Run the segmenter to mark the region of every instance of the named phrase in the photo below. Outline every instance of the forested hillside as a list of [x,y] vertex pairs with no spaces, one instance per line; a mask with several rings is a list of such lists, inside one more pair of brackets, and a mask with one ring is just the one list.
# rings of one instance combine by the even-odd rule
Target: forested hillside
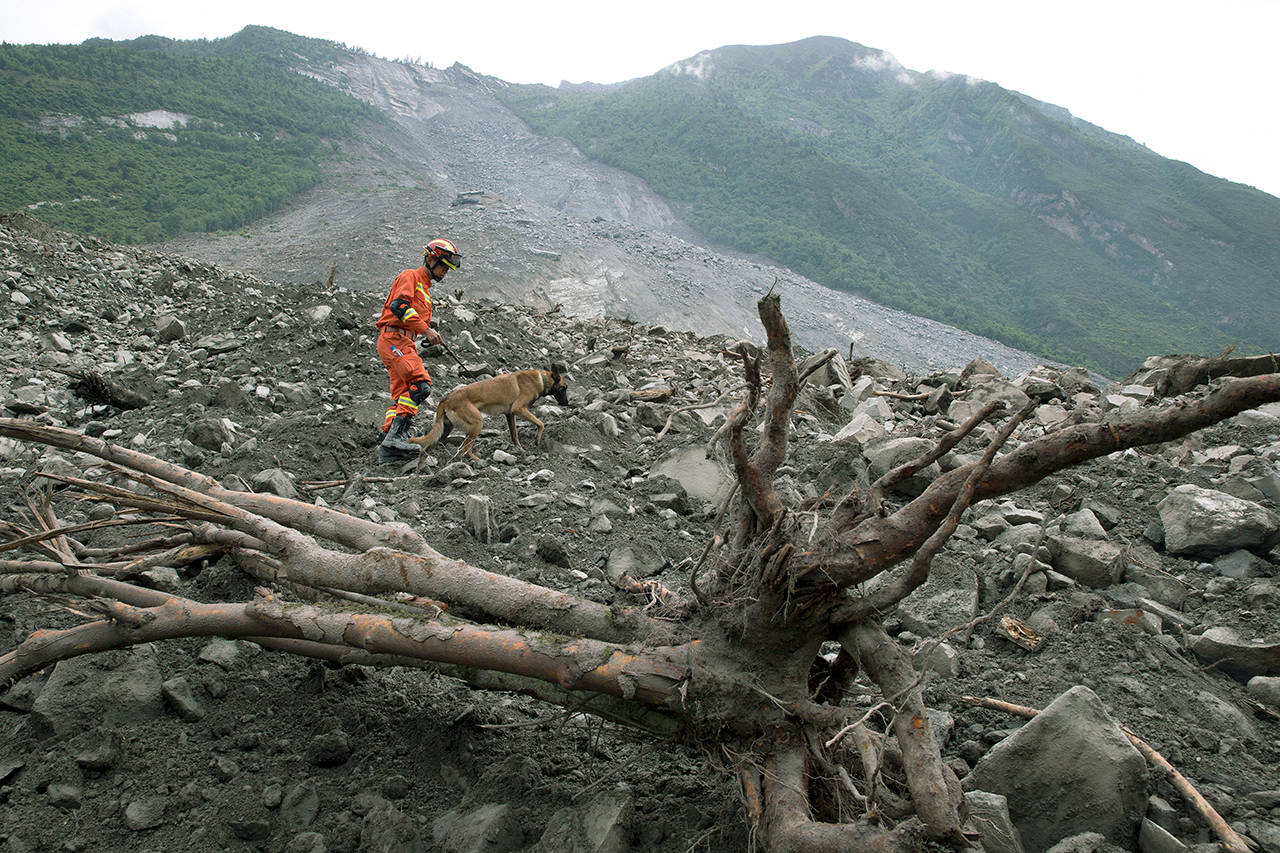
[[339,48],[329,43],[253,26],[225,40],[180,42],[151,36],[124,43],[93,39],[80,45],[0,45],[0,148],[7,162],[0,174],[0,210],[36,205],[38,216],[52,224],[124,241],[154,241],[183,232],[235,228],[262,216],[320,181],[322,160],[337,155],[341,141],[358,135],[363,124],[387,120],[377,109],[293,69],[331,57]]
[[[639,176],[685,221],[716,243],[766,257],[823,285],[971,331],[1026,351],[1120,376],[1151,352],[1279,351],[1280,199],[1215,178],[1020,94],[962,76],[910,72],[881,51],[825,36],[785,45],[719,48],[642,79],[609,86],[519,86],[461,71],[447,86],[402,63],[354,98],[346,72],[366,59],[358,49],[262,27],[249,27],[223,40],[178,41],[150,35],[127,43],[94,39],[77,46],[0,45],[0,211],[26,207],[51,224],[127,242],[155,242],[189,232],[241,230],[317,185],[328,162],[358,142],[378,160],[392,133],[453,140],[429,153],[387,154],[385,167],[402,175],[462,173],[461,161],[485,167],[469,173],[467,189],[502,185],[493,169],[511,155],[491,124],[510,107],[538,133],[567,138],[589,157]],[[308,235],[327,250],[351,237],[328,235],[329,217],[317,216]],[[448,98],[463,90],[493,108],[452,114]],[[423,110],[416,124],[398,113],[401,108]],[[559,194],[526,187],[538,199]]]
[[815,38],[788,45],[721,48],[642,79],[607,87],[498,86],[499,96],[541,133],[567,137],[589,155],[639,175],[680,209],[694,226],[729,246],[764,254],[823,284],[984,334],[1014,346],[1109,371],[1124,371],[1148,352],[1280,349],[1280,336],[1272,321],[1280,307],[1275,270],[1280,267],[1280,199],[1209,176],[1007,89],[963,77],[909,72],[884,53],[838,39]]

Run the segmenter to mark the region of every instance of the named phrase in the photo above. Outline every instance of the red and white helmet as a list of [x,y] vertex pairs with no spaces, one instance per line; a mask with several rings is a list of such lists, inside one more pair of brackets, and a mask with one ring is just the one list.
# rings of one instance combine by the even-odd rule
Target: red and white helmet
[[423,261],[424,267],[430,267],[436,262],[442,262],[451,270],[459,269],[461,262],[461,256],[453,242],[447,239],[434,239],[428,243],[424,251]]

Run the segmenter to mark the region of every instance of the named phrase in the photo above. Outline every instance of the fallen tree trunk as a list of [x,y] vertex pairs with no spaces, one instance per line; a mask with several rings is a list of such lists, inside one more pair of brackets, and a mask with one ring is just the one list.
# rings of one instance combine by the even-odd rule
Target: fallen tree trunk
[[[943,762],[926,713],[921,679],[910,659],[880,625],[880,617],[929,577],[930,564],[971,502],[1016,491],[1066,467],[1126,448],[1171,440],[1280,396],[1280,373],[1221,380],[1204,397],[1067,427],[1000,454],[1030,409],[1002,415],[988,406],[920,457],[887,473],[868,493],[850,493],[815,523],[803,525],[774,482],[788,452],[794,408],[802,383],[777,295],[758,304],[769,346],[759,357],[740,347],[747,394],[720,432],[738,484],[723,509],[725,527],[703,553],[716,555],[699,578],[695,600],[678,600],[662,586],[663,619],[636,607],[620,608],[488,571],[438,553],[419,535],[302,502],[226,489],[209,477],[141,453],[67,430],[15,419],[0,419],[0,435],[94,455],[140,486],[136,491],[89,479],[47,475],[64,485],[185,525],[182,543],[153,535],[156,551],[194,545],[224,549],[262,583],[280,587],[252,601],[200,603],[99,576],[87,553],[72,561],[54,522],[14,538],[12,548],[41,546],[40,559],[0,562],[0,591],[72,596],[88,622],[58,631],[39,631],[0,657],[0,684],[79,654],[169,638],[199,636],[244,637],[279,650],[327,660],[375,665],[443,666],[479,687],[517,691],[734,757],[747,808],[767,849],[801,852],[854,849],[917,850],[923,837],[958,850],[969,842],[957,780]],[[987,422],[1005,418],[981,460],[938,477],[916,498],[890,513],[885,497],[891,486],[918,471]],[[860,671],[877,687],[887,718],[842,704],[846,687]],[[404,592],[441,605],[381,612],[368,597]],[[853,588],[910,560],[911,565],[867,597]],[[845,649],[833,665],[820,657],[823,644],[835,641]],[[307,591],[307,605],[285,600],[287,590]],[[325,589],[343,594],[336,604],[320,597]]]
[[1141,368],[1129,377],[1128,382],[1141,381],[1154,387],[1156,395],[1160,397],[1176,396],[1190,392],[1197,387],[1224,377],[1252,377],[1280,372],[1280,357],[1273,353],[1258,356],[1230,358],[1225,356],[1209,358],[1166,356],[1149,359]]

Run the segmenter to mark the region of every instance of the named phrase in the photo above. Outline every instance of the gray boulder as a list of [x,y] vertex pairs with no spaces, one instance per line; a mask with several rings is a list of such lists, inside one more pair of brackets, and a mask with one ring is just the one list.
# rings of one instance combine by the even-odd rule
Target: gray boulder
[[98,725],[114,726],[156,719],[164,713],[161,675],[153,648],[149,644],[135,648],[67,659],[58,663],[32,706],[31,722],[38,735],[64,737]]
[[1180,556],[1208,558],[1243,548],[1264,554],[1280,542],[1280,517],[1259,504],[1210,489],[1184,484],[1174,489],[1157,507],[1164,532],[1164,543],[1167,551]]
[[969,791],[964,795],[970,821],[981,836],[982,849],[987,853],[1025,853],[1019,832],[1013,823],[1009,811],[1007,797],[985,791]]
[[[920,437],[885,438],[868,444],[863,451],[868,463],[870,476],[874,480],[891,470],[915,459],[930,451],[936,446],[936,442]],[[936,461],[921,471],[895,486],[895,490],[909,496],[918,496],[932,480],[941,474],[941,469]]]
[[155,336],[158,343],[166,343],[181,340],[186,336],[186,325],[174,315],[165,315],[156,319],[155,328]]
[[1257,675],[1272,676],[1280,675],[1280,641],[1247,640],[1228,627],[1215,627],[1207,630],[1191,642],[1191,649],[1202,661],[1216,665],[1221,671],[1245,681]]
[[1106,531],[1096,515],[1090,510],[1086,508],[1066,516],[1062,521],[1061,528],[1063,534],[1085,539],[1104,540],[1108,538]]
[[1110,842],[1103,834],[1095,832],[1085,832],[1062,839],[1048,849],[1045,853],[1125,853],[1135,848],[1119,846]]
[[1090,587],[1103,588],[1119,583],[1125,567],[1125,549],[1120,545],[1109,541],[1054,534],[1048,540],[1054,570]]
[[[412,819],[389,802],[381,801],[366,813],[363,822],[360,837],[360,850],[372,853],[422,853],[427,847]],[[487,850],[497,848],[478,848]]]
[[512,853],[523,848],[523,833],[518,816],[511,805],[488,803],[463,814],[451,812],[440,818],[434,823],[434,836],[446,853]]
[[213,452],[219,452],[223,445],[232,443],[235,437],[222,418],[201,418],[188,425],[184,432],[183,439],[198,447]]
[[678,481],[688,494],[704,501],[718,503],[724,499],[733,487],[735,480],[726,466],[714,459],[707,459],[703,447],[685,447],[674,451],[653,466],[649,476],[663,475]]
[[1010,814],[1027,848],[1040,851],[1066,837],[1086,832],[1098,832],[1125,848],[1133,850],[1146,805],[1148,780],[1145,760],[1123,734],[1095,694],[1086,687],[1076,686],[1057,698],[1035,718],[987,752],[964,780],[964,788],[1003,794],[1007,799]]
[[636,543],[632,545],[624,545],[611,552],[608,557],[605,568],[605,575],[614,583],[625,574],[636,580],[647,578],[657,574],[667,566],[668,560],[656,550],[641,543]]
[[1250,696],[1260,702],[1280,710],[1280,677],[1256,676],[1248,680],[1247,691]]
[[251,484],[255,491],[274,494],[284,498],[295,499],[298,493],[293,481],[293,476],[279,467],[262,470],[252,477]]
[[1213,561],[1214,568],[1223,576],[1239,579],[1267,577],[1274,573],[1274,569],[1270,563],[1248,550],[1241,549],[1222,555]]
[[634,815],[632,795],[629,789],[622,788],[599,794],[583,807],[562,809],[553,814],[535,850],[539,853],[627,853],[630,848],[630,825]]

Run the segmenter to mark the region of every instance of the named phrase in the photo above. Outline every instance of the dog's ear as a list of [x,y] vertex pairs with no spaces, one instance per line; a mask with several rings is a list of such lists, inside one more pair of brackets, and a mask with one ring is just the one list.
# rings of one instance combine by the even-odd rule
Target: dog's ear
[[556,361],[558,362],[553,362],[549,365],[549,369],[553,377],[558,376],[567,372],[567,365],[563,362]]

